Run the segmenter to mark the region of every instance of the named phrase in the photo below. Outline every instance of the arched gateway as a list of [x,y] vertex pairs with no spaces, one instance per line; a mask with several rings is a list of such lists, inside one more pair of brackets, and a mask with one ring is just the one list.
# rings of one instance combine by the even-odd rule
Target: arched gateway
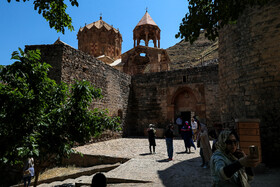
[[187,86],[179,88],[177,88],[175,92],[172,95],[170,102],[170,120],[175,121],[178,116],[182,116],[184,122],[185,121],[189,121],[190,123],[191,117],[195,115],[200,117],[201,119],[205,119],[206,114],[205,113],[205,107],[206,109],[205,103],[205,99],[203,85],[197,85],[193,88]]

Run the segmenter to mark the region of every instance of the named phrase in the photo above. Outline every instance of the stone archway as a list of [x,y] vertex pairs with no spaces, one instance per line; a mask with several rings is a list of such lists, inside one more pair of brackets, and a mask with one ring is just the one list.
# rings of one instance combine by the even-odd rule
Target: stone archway
[[169,101],[169,108],[168,110],[170,114],[167,118],[171,121],[175,121],[178,116],[183,114],[185,119],[184,120],[190,121],[190,117],[196,115],[201,116],[199,117],[205,118],[206,113],[205,112],[205,106],[204,91],[203,93],[204,88],[203,85],[192,85],[190,86],[185,86],[180,88],[176,88],[173,92]]
[[182,116],[184,121],[189,121],[190,123],[190,117],[195,114],[196,109],[197,99],[192,90],[186,87],[178,90],[177,91],[174,95],[173,99],[174,109],[174,116],[175,118],[180,115]]

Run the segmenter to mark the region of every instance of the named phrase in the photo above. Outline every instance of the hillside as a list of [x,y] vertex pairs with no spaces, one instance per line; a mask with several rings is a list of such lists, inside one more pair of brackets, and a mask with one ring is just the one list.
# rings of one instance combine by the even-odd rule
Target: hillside
[[181,69],[191,67],[208,65],[214,63],[218,63],[218,40],[214,41],[216,42],[210,41],[204,37],[204,33],[202,32],[199,37],[197,41],[196,41],[191,45],[190,43],[183,40],[173,46],[166,49],[170,58],[171,61],[170,70]]

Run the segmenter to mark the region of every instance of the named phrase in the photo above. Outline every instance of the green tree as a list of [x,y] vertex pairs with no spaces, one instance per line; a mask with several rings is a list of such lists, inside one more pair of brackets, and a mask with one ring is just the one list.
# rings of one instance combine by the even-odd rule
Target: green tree
[[180,24],[179,31],[174,37],[184,39],[192,44],[199,36],[201,30],[205,30],[205,36],[210,40],[214,40],[218,37],[218,33],[219,29],[228,24],[235,23],[240,15],[246,7],[250,6],[259,5],[261,6],[267,3],[269,0],[189,0],[189,5],[188,7],[189,11],[182,20],[182,23]]
[[7,66],[0,66],[0,142],[1,146],[0,161],[0,165],[8,165],[19,164],[29,157],[33,157],[35,161],[35,167],[36,175],[35,180],[37,184],[39,172],[50,164],[74,152],[72,148],[75,143],[85,143],[93,136],[100,134],[104,129],[119,130],[118,118],[112,118],[108,116],[106,111],[96,109],[92,110],[89,109],[93,99],[97,99],[102,97],[101,90],[93,87],[86,81],[78,81],[72,85],[68,85],[64,83],[58,84],[47,76],[50,65],[40,62],[40,51],[31,51],[23,52],[20,48],[19,52],[12,53],[12,59],[18,60],[11,65]]
[[[72,20],[71,18],[66,12],[67,5],[64,2],[64,0],[34,0],[33,2],[35,11],[36,10],[38,10],[38,13],[42,15],[49,23],[50,28],[54,28],[57,32],[62,32],[64,35],[65,29],[66,26],[70,31],[74,30],[74,28],[72,25]],[[77,6],[78,8],[78,1],[76,0],[69,0],[72,6]],[[21,0],[25,2],[30,0]],[[6,1],[11,2],[11,0]],[[20,2],[20,0],[15,1]]]

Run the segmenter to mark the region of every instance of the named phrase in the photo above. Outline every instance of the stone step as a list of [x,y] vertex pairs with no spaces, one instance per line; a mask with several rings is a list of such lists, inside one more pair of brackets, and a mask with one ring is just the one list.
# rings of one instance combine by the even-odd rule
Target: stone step
[[[51,183],[57,181],[63,181],[67,179],[71,179],[76,178],[83,176],[87,176],[92,175],[98,172],[107,172],[120,166],[122,164],[120,163],[117,163],[113,164],[108,164],[98,165],[90,167],[86,167],[79,172],[72,174],[60,176],[48,179],[38,181],[37,185],[47,183]],[[13,185],[12,187],[23,187],[23,184]],[[31,182],[31,187],[34,183],[35,182]]]

